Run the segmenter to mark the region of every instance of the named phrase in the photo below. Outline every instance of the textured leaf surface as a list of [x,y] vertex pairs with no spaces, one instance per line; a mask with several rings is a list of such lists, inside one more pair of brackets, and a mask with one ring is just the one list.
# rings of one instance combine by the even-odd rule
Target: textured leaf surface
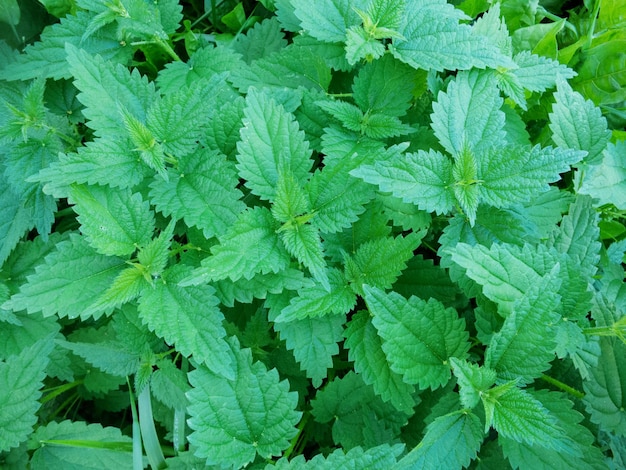
[[319,387],[326,376],[328,370],[333,364],[332,358],[339,353],[338,343],[343,339],[343,325],[345,321],[345,314],[334,314],[316,318],[305,318],[288,322],[281,322],[274,325],[275,330],[280,333],[281,339],[285,340],[287,348],[293,351],[294,356],[313,383],[314,387]]
[[433,69],[439,71],[446,69],[451,70],[466,70],[473,67],[482,68],[509,64],[511,60],[501,54],[497,46],[489,42],[486,37],[473,33],[471,27],[465,24],[460,24],[459,20],[464,18],[464,14],[447,3],[436,0],[415,0],[407,3],[406,13],[399,28],[402,39],[394,38],[392,51],[395,57],[415,68],[420,68],[426,70]]
[[101,186],[76,185],[72,187],[70,194],[70,200],[74,205],[74,210],[79,214],[78,219],[81,224],[81,230],[89,243],[99,252],[106,255],[115,255],[119,256],[130,255],[140,246],[146,245],[151,239],[154,226],[154,216],[150,209],[148,202],[144,201],[139,193],[132,193],[130,189],[113,191]]
[[372,322],[383,340],[383,349],[394,371],[403,375],[405,382],[418,385],[421,389],[430,388],[434,389],[446,384],[450,378],[450,367],[448,363],[450,357],[464,358],[469,348],[468,334],[465,330],[465,322],[459,318],[454,309],[446,308],[439,302],[433,299],[427,301],[414,297],[407,299],[394,292],[386,293],[379,289],[365,285],[363,289],[368,308],[373,317]]
[[193,388],[188,394],[191,418],[189,424],[193,430],[188,440],[196,447],[196,455],[206,459],[206,464],[236,467],[241,467],[251,462],[257,454],[265,459],[279,454],[289,446],[289,441],[297,432],[296,426],[302,414],[296,411],[297,394],[289,391],[288,381],[280,381],[278,373],[275,369],[268,371],[261,362],[253,362],[250,349],[240,349],[238,342],[233,339],[228,342],[230,359],[235,374],[232,379],[217,375],[202,366],[189,374],[189,379]]
[[49,355],[53,345],[52,338],[48,337],[37,342],[21,351],[15,355],[8,357],[6,361],[0,361],[0,451],[6,451],[17,446],[29,436],[37,420],[36,413],[40,405],[38,401],[41,395],[40,388],[42,387],[45,376],[44,371],[48,363]]
[[583,96],[573,90],[565,80],[561,79],[558,83],[558,91],[554,94],[556,101],[552,108],[552,112],[549,116],[552,133],[552,140],[560,147],[584,151],[588,152],[585,158],[586,163],[594,164],[601,160],[601,155],[609,140],[611,133],[607,128],[607,123],[600,110],[589,100],[585,100]]
[[362,378],[365,383],[371,385],[376,393],[385,401],[390,403],[399,410],[411,413],[415,402],[412,396],[414,392],[414,386],[404,382],[402,376],[391,369],[382,347],[382,340],[372,322],[367,311],[361,311],[353,316],[345,332],[345,345],[349,350],[349,359],[354,362],[354,369]]
[[62,317],[87,319],[91,316],[99,317],[104,311],[85,313],[88,309],[108,288],[120,272],[127,266],[122,258],[99,255],[80,235],[72,234],[69,240],[60,242],[54,251],[47,255],[43,263],[37,266],[35,273],[29,276],[27,282],[20,287],[20,292],[12,296],[7,306],[15,311],[26,309],[30,313],[41,311],[46,316],[56,315]]
[[497,372],[500,379],[509,380],[517,379],[522,383],[528,383],[540,376],[542,372],[549,368],[549,364],[555,357],[556,341],[556,325],[561,316],[555,311],[561,298],[558,294],[560,283],[557,266],[548,274],[542,277],[537,284],[532,285],[514,305],[512,311],[506,318],[503,327],[493,336],[485,353],[485,366],[493,369]]
[[473,70],[469,72],[461,72],[449,83],[446,93],[440,92],[436,102],[433,102],[432,127],[444,148],[453,155],[459,154],[466,147],[477,153],[503,142],[505,137],[504,129],[505,115],[500,109],[503,103],[496,86],[490,75],[478,70]]
[[235,281],[243,277],[249,279],[256,273],[277,273],[288,266],[290,259],[289,254],[274,231],[279,228],[269,210],[261,207],[244,211],[239,218],[226,234],[221,238],[220,243],[211,249],[213,255],[203,260],[201,267],[196,269],[190,277],[185,280],[185,284],[197,284],[212,280],[217,280],[229,278]]
[[133,116],[144,123],[146,116],[146,112],[155,95],[154,85],[149,83],[147,78],[140,76],[138,72],[130,73],[126,67],[107,62],[99,56],[93,56],[81,49],[67,45],[67,59],[77,87],[81,92],[77,97],[87,108],[82,112],[90,121],[90,126],[95,130],[97,135],[107,136],[124,135],[124,126],[121,118],[120,109],[120,104]]
[[431,150],[428,152],[420,151],[416,153],[408,153],[401,159],[396,159],[389,161],[379,161],[374,165],[364,165],[351,172],[351,174],[379,187],[381,191],[389,192],[406,202],[417,204],[419,208],[430,212],[445,213],[452,209],[455,203],[454,194],[451,188],[453,184],[452,167],[452,162],[449,158],[437,151]]
[[188,226],[195,226],[201,229],[207,239],[217,235],[223,235],[235,222],[239,214],[246,207],[240,200],[242,194],[236,187],[238,181],[233,167],[220,153],[199,149],[195,152],[181,159],[177,170],[170,169],[168,179],[157,178],[152,182],[150,194],[152,202],[156,205],[157,209],[168,216],[172,215],[177,219],[184,219]]
[[224,340],[226,334],[222,325],[223,315],[217,306],[218,301],[214,294],[214,289],[208,285],[183,287],[177,285],[190,271],[181,265],[170,268],[163,273],[162,279],[155,282],[154,287],[144,289],[139,304],[139,314],[148,327],[171,344],[175,344],[178,351],[187,356],[192,356],[197,361],[205,363],[214,373],[232,377],[233,373],[227,346]]
[[62,468],[70,470],[91,469],[113,470],[132,466],[132,454],[129,450],[123,451],[104,447],[108,444],[131,448],[132,440],[117,428],[111,427],[104,427],[99,424],[88,424],[79,421],[73,422],[67,420],[60,422],[53,422],[39,428],[32,437],[32,441],[39,444],[34,453],[31,462],[32,469],[57,468]]
[[278,470],[298,470],[302,469],[311,470],[334,470],[338,469],[347,470],[358,470],[366,468],[370,470],[387,470],[393,466],[403,449],[403,445],[399,444],[392,446],[386,444],[366,449],[360,447],[355,447],[346,452],[342,449],[337,449],[326,457],[320,454],[308,461],[305,461],[304,457],[300,455],[290,460],[283,458],[277,461],[275,466],[266,465],[265,470],[277,469]]
[[344,42],[347,28],[351,26],[358,25],[361,21],[355,9],[364,9],[365,3],[363,0],[359,0],[355,2],[350,2],[347,0],[325,0],[313,3],[303,0],[295,0],[291,2],[295,8],[294,13],[297,18],[301,21],[302,28],[306,30],[314,37],[320,40],[328,42]]
[[500,435],[515,441],[543,447],[576,455],[578,450],[573,444],[571,437],[567,436],[559,426],[555,417],[529,392],[516,387],[513,381],[490,389],[482,394],[482,398],[487,418],[486,428],[493,426]]
[[305,182],[311,165],[309,147],[303,134],[293,116],[285,111],[283,107],[263,93],[250,93],[247,98],[247,106],[244,110],[244,126],[241,130],[241,140],[238,145],[237,166],[240,176],[246,180],[246,184],[253,193],[264,199],[274,200],[276,194],[276,186],[280,172],[290,172],[302,186]]
[[288,224],[283,226],[279,231],[280,237],[287,251],[297,259],[303,265],[308,268],[314,278],[319,282],[327,289],[330,289],[323,247],[318,229],[310,224],[301,224],[295,221],[295,224]]
[[618,209],[622,210],[626,209],[626,164],[624,163],[626,154],[626,141],[619,141],[615,144],[609,143],[603,154],[601,163],[589,166],[582,176],[582,184],[579,191],[580,193],[587,194],[599,200],[599,204],[614,204]]
[[484,437],[484,431],[480,419],[475,415],[468,412],[461,411],[438,417],[428,425],[425,435],[419,445],[400,460],[395,468],[402,469],[424,469],[457,468],[466,467],[476,456]]

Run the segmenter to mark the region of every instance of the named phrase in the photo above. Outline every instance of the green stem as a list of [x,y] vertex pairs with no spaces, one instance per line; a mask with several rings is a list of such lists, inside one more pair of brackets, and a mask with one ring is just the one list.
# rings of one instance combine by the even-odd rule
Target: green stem
[[138,398],[139,420],[143,442],[150,465],[155,470],[165,468],[166,464],[162,449],[161,449],[155,427],[151,403],[150,385],[146,384],[143,389]]
[[45,390],[44,392],[49,391],[51,392],[41,399],[41,404],[47,403],[63,393],[76,387],[82,384],[84,380],[78,380],[73,382],[64,384],[60,386]]
[[586,395],[582,392],[558,380],[544,374],[540,377],[546,382],[547,382],[577,398],[582,399]]
[[587,35],[587,40],[584,49],[589,49],[592,43],[595,30],[595,27],[600,7],[600,0],[595,0],[593,10],[591,16],[591,23],[588,30]]
[[49,446],[54,445],[59,446],[74,447],[98,449],[104,449],[122,452],[129,452],[132,450],[131,443],[127,442],[104,441],[82,440],[41,440],[40,444]]
[[299,447],[302,440],[302,436],[304,428],[305,428],[309,418],[309,413],[305,412],[302,419],[298,425],[298,432],[296,436],[292,439],[290,447],[287,449],[283,455],[284,458],[288,459],[296,448]]
[[132,426],[132,437],[133,445],[132,449],[133,457],[133,470],[143,470],[143,450],[142,446],[141,433],[135,399],[129,379],[126,377],[129,390],[130,401],[132,417],[133,421]]

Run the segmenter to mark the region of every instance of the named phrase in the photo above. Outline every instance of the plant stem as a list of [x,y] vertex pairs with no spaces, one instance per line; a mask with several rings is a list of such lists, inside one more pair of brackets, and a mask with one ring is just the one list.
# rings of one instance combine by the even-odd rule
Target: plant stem
[[573,396],[580,399],[584,398],[585,394],[582,392],[558,380],[546,375],[547,374],[542,374],[541,378],[545,381],[568,393]]

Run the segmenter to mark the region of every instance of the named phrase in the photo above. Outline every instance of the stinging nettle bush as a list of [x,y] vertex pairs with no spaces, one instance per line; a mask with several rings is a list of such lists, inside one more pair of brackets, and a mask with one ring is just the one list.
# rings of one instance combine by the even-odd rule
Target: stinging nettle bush
[[50,15],[36,22],[42,33],[24,46],[23,31],[38,4],[6,0],[0,4],[0,19],[7,28],[0,45],[0,462],[2,468],[151,468],[586,469],[621,468],[626,458],[626,296],[624,285],[626,162],[623,104],[626,99],[626,65],[623,54],[625,7],[598,0],[566,12],[559,2],[486,1],[402,0],[266,0],[261,2],[148,0],[39,0]]

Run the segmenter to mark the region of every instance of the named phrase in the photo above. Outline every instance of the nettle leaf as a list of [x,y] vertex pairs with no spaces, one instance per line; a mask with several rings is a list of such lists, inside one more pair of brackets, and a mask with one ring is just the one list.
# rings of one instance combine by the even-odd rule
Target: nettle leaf
[[507,316],[501,329],[493,335],[485,353],[485,367],[493,369],[497,372],[500,379],[507,380],[517,379],[519,383],[528,383],[540,376],[542,372],[550,367],[550,363],[555,357],[556,342],[555,337],[556,325],[560,318],[556,310],[560,301],[559,291],[560,281],[558,274],[559,264],[552,271],[541,278],[539,282],[529,287],[522,297],[514,303],[511,313]]
[[23,236],[33,225],[30,212],[24,205],[22,197],[14,191],[9,185],[8,181],[0,182],[0,262],[4,262],[19,242]]
[[531,148],[523,146],[508,146],[490,149],[477,158],[478,166],[478,173],[481,201],[496,207],[509,207],[516,203],[524,203],[550,189],[549,184],[560,180],[560,174],[570,170],[570,166],[576,164],[584,157],[585,153],[581,151],[560,148],[542,147],[537,145]]
[[283,309],[280,314],[274,321],[279,322],[287,322],[298,319],[303,319],[309,317],[316,317],[337,314],[344,314],[350,311],[357,301],[356,296],[339,270],[332,268],[328,272],[328,277],[330,290],[327,290],[321,283],[317,283],[299,290],[298,296],[291,299],[289,306]]
[[114,340],[107,340],[101,341],[102,336],[106,338],[106,328],[99,330],[94,342],[74,342],[66,341],[60,342],[61,346],[71,351],[84,359],[90,364],[109,374],[121,377],[126,377],[136,373],[139,367],[140,355],[136,352],[130,351],[120,342]]
[[236,221],[238,216],[246,207],[241,200],[243,194],[236,187],[238,183],[236,172],[233,165],[218,152],[200,148],[194,152],[180,159],[177,169],[167,169],[168,179],[155,178],[150,186],[151,201],[161,213],[167,216],[171,215],[177,219],[183,219],[188,226],[195,226],[202,230],[206,238],[223,235]]
[[141,122],[145,122],[147,110],[155,99],[155,91],[154,84],[149,82],[146,77],[142,77],[137,71],[131,72],[124,66],[105,61],[101,56],[93,56],[83,50],[68,44],[67,48],[67,57],[74,80],[75,85],[81,92],[77,97],[86,107],[82,112],[89,121],[88,125],[94,129],[96,135],[111,137],[115,135],[124,134],[124,124],[119,111],[121,103],[129,114]]
[[33,468],[62,468],[70,470],[89,469],[113,470],[132,466],[132,438],[122,434],[120,429],[112,427],[104,427],[99,424],[89,424],[79,421],[74,422],[66,420],[61,422],[52,422],[38,428],[31,438],[31,442],[34,448],[34,452],[30,463]]
[[191,404],[188,410],[191,416],[189,424],[193,431],[188,439],[196,448],[195,455],[206,459],[206,464],[239,468],[253,461],[257,454],[266,459],[279,454],[289,446],[291,440],[297,433],[296,425],[300,419],[302,413],[295,411],[298,399],[296,392],[289,392],[289,382],[280,380],[276,369],[269,370],[260,362],[253,362],[250,349],[241,349],[237,340],[232,338],[228,341],[230,361],[236,374],[230,380],[201,366],[189,374],[189,380],[193,388],[187,395]]
[[56,197],[68,197],[72,184],[106,185],[114,188],[132,188],[141,182],[149,173],[153,173],[143,161],[137,157],[129,140],[125,139],[115,139],[99,138],[77,149],[76,153],[59,153],[58,161],[52,162],[50,166],[42,169],[36,176],[30,177],[29,180],[43,183],[43,191]]
[[0,361],[0,451],[7,451],[27,439],[37,421],[36,413],[40,406],[39,400],[45,372],[53,345],[52,336],[48,336],[23,349],[17,354],[8,357],[6,361]]
[[106,310],[92,312],[88,309],[105,293],[118,275],[127,265],[123,259],[116,257],[103,255],[95,251],[84,238],[74,233],[68,240],[58,243],[55,250],[45,257],[43,263],[37,266],[34,274],[27,276],[27,282],[20,287],[20,292],[13,295],[5,306],[15,311],[26,310],[30,313],[41,311],[46,316],[57,315],[61,317],[75,318],[79,316],[84,320],[93,317],[98,319]]
[[541,55],[534,54],[527,50],[518,52],[513,58],[518,67],[510,71],[516,77],[524,88],[530,91],[537,92],[542,92],[553,87],[558,83],[562,83],[559,77],[564,80],[575,77],[575,72],[571,69],[557,61]]
[[297,217],[303,215],[309,211],[310,207],[308,197],[291,172],[286,172],[278,174],[278,179],[276,191],[276,199],[272,205],[271,212],[276,219],[281,222],[286,222],[290,221],[294,222]]
[[459,318],[456,311],[431,298],[427,302],[414,296],[407,299],[394,292],[386,293],[378,288],[363,285],[364,297],[370,312],[373,316],[372,322],[383,340],[383,349],[392,368],[395,372],[402,374],[407,383],[416,384],[422,389],[428,388],[435,389],[446,384],[450,378],[449,357],[456,357],[464,359],[469,349],[468,334],[465,329],[465,321]]
[[243,60],[249,63],[279,51],[287,46],[287,42],[282,31],[279,21],[275,18],[270,18],[256,24],[244,35],[238,36],[232,45],[234,50],[242,55]]
[[301,263],[308,268],[312,275],[325,289],[330,290],[326,263],[324,257],[324,251],[318,229],[312,225],[306,224],[301,224],[297,221],[292,224],[287,223],[279,229],[279,236],[288,252],[293,256]]
[[390,288],[406,266],[407,261],[413,257],[413,252],[418,246],[419,242],[424,234],[411,233],[404,237],[400,236],[394,238],[390,237],[384,237],[365,242],[359,247],[354,255],[345,259],[345,275],[353,290],[362,296],[364,284],[382,289]]
[[232,379],[234,372],[230,360],[228,344],[224,340],[226,333],[222,325],[224,317],[218,306],[219,300],[214,296],[215,290],[209,285],[181,287],[178,283],[189,275],[189,269],[181,265],[177,265],[166,270],[160,279],[155,281],[154,286],[143,289],[139,303],[139,315],[149,328],[169,343],[174,344],[179,352],[205,364],[215,373]]
[[82,36],[92,18],[91,14],[79,10],[75,15],[69,15],[61,18],[60,22],[47,27],[43,30],[39,41],[26,47],[23,54],[18,55],[15,61],[0,71],[0,78],[7,80],[28,80],[39,77],[52,78],[56,80],[63,78],[71,78],[65,48],[68,43],[86,50],[89,54],[98,54],[113,62],[126,63],[131,59],[134,51],[132,47],[120,44],[115,27],[104,27],[85,41],[81,41]]
[[497,302],[503,315],[506,315],[511,312],[517,299],[520,299],[531,286],[538,284],[542,278],[532,266],[530,256],[510,245],[495,243],[489,248],[479,244],[473,246],[465,243],[459,243],[451,250],[453,262],[466,269],[467,276],[483,286],[483,293],[490,299]]
[[467,16],[448,3],[438,0],[407,0],[405,14],[398,30],[401,37],[394,37],[391,50],[395,57],[413,67],[428,70],[466,70],[473,67],[480,68],[512,65],[511,59],[503,55],[495,44],[489,41],[487,37],[474,33],[469,25],[458,23]]
[[480,448],[485,435],[481,421],[476,415],[466,411],[457,411],[437,418],[427,426],[425,435],[419,445],[401,459],[398,463],[398,468],[434,469],[441,468],[466,468],[475,457]]
[[102,186],[75,185],[71,188],[69,201],[74,204],[74,210],[79,214],[78,219],[81,224],[81,230],[89,243],[99,252],[106,255],[112,255],[123,256],[132,254],[138,247],[146,245],[151,239],[154,228],[154,216],[147,202],[143,200],[140,194],[132,193],[130,189],[112,190]]
[[319,454],[314,457],[309,461],[305,461],[304,456],[300,455],[295,457],[290,460],[283,458],[279,459],[274,466],[267,465],[264,470],[269,470],[273,468],[277,470],[298,470],[302,469],[313,470],[334,470],[340,468],[354,470],[366,468],[370,470],[385,470],[393,468],[404,449],[404,445],[398,444],[391,446],[387,444],[364,449],[361,447],[355,447],[346,452],[342,449],[338,449],[326,456]]
[[328,369],[333,366],[333,357],[339,353],[338,343],[343,339],[343,325],[345,321],[345,314],[328,314],[322,317],[307,317],[286,322],[275,322],[274,328],[285,342],[288,349],[292,350],[295,358],[312,381],[314,387],[319,388],[326,377]]
[[600,109],[596,107],[592,101],[584,99],[582,95],[572,89],[565,79],[561,78],[557,81],[558,89],[554,96],[556,101],[549,116],[552,139],[558,147],[586,151],[585,163],[596,164],[600,162],[602,153],[610,139],[611,133],[607,127],[607,122]]
[[345,344],[349,351],[349,359],[354,362],[354,369],[362,378],[365,383],[372,386],[374,390],[385,402],[389,402],[398,410],[411,414],[415,403],[413,396],[415,389],[413,385],[404,382],[402,376],[391,369],[382,347],[382,341],[370,318],[369,312],[362,311],[353,315],[344,333],[346,339]]
[[346,32],[349,27],[361,24],[361,19],[356,10],[364,10],[366,4],[365,0],[359,0],[355,2],[351,2],[347,0],[325,0],[313,3],[302,0],[293,0],[294,14],[300,20],[302,28],[309,34],[317,39],[327,42],[344,42],[346,37]]
[[505,133],[503,129],[505,121],[505,116],[501,109],[503,101],[495,84],[490,75],[482,71],[474,69],[468,72],[459,72],[454,80],[449,83],[446,93],[439,91],[437,101],[433,102],[432,127],[439,140],[446,150],[453,155],[460,154],[466,147],[478,154],[495,145],[501,146],[505,139]]
[[332,422],[332,436],[334,441],[345,449],[349,449],[358,446],[371,447],[383,444],[388,444],[396,439],[402,426],[407,423],[407,415],[396,410],[389,404],[382,401],[374,392],[372,388],[361,380],[360,376],[351,371],[341,378],[336,378],[316,394],[315,398],[312,402],[312,413],[316,421],[323,423]]
[[453,163],[448,157],[437,151],[433,150],[426,152],[421,150],[416,153],[408,153],[399,158],[385,161],[381,160],[372,165],[363,165],[350,172],[351,175],[361,178],[367,182],[378,186],[381,191],[391,193],[405,202],[414,203],[420,208],[429,212],[445,213],[451,210],[455,204],[455,197],[452,188],[454,183],[453,174]]
[[350,65],[354,65],[358,62],[363,59],[370,61],[380,58],[385,52],[385,46],[362,27],[360,26],[352,26],[346,32],[346,59]]
[[413,97],[411,88],[407,84],[416,81],[418,73],[411,67],[396,59],[391,55],[385,55],[378,60],[369,62],[359,69],[352,86],[354,100],[361,110],[377,113],[384,113],[390,116],[401,116],[405,114]]
[[556,419],[531,392],[518,388],[513,381],[488,390],[481,395],[486,415],[486,431],[492,426],[497,430],[499,435],[517,442],[546,448],[576,456],[580,453],[570,436],[566,435]]
[[621,210],[626,209],[626,193],[624,190],[626,187],[626,166],[624,163],[624,155],[626,155],[626,141],[621,140],[615,143],[609,143],[603,154],[601,163],[588,166],[581,175],[582,183],[578,193],[587,194],[598,200],[598,204],[612,204]]
[[471,409],[477,406],[480,401],[481,394],[495,384],[497,377],[496,371],[487,367],[482,367],[454,357],[450,359],[454,375],[457,379],[459,386],[460,401],[463,407]]
[[529,468],[551,470],[555,469],[562,470],[581,467],[597,470],[605,470],[609,468],[604,460],[601,450],[594,445],[594,437],[590,430],[579,422],[584,418],[579,412],[573,409],[573,403],[562,394],[543,390],[536,390],[534,395],[557,421],[557,425],[565,431],[574,441],[574,446],[578,449],[571,453],[561,452],[538,445],[531,445],[501,436],[498,439],[504,454],[514,467],[521,468]]
[[266,274],[271,272],[276,273],[286,268],[290,262],[289,254],[275,232],[280,227],[268,209],[258,207],[242,212],[237,220],[226,234],[220,238],[220,244],[211,248],[212,255],[202,260],[202,266],[193,271],[192,275],[185,279],[183,285],[196,285],[206,282],[229,278],[235,281],[243,277],[250,280],[256,273]]
[[291,172],[297,181],[302,185],[306,182],[311,164],[309,148],[304,136],[293,116],[265,94],[258,92],[250,92],[246,99],[248,105],[244,110],[244,126],[241,130],[241,140],[238,144],[237,166],[240,176],[246,180],[246,186],[250,188],[253,193],[264,199],[274,200],[276,196],[276,186],[279,174],[287,171]]

